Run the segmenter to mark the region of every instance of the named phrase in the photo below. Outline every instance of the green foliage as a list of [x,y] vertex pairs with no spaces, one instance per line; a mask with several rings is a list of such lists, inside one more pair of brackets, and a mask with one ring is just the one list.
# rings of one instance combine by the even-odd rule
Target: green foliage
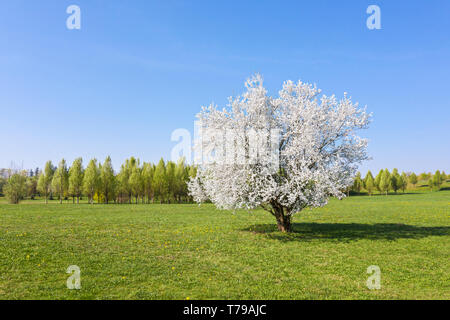
[[410,182],[413,186],[414,187],[415,187],[418,181],[418,179],[417,175],[413,172],[409,177],[409,184]]
[[384,170],[382,168],[377,175],[375,179],[375,182],[374,183],[377,190],[381,193],[382,191],[380,184],[382,175],[383,175]]
[[398,183],[399,188],[401,189],[403,193],[404,193],[407,187],[408,183],[408,178],[405,172],[402,172],[401,176],[397,177],[399,178]]
[[126,163],[121,165],[121,169],[119,173],[116,178],[117,182],[117,187],[118,199],[119,203],[124,203],[128,197],[131,202],[131,189],[129,184],[129,180],[131,172],[130,173],[131,170],[128,165],[128,161],[127,159]]
[[44,171],[40,174],[37,185],[37,191],[44,195],[46,204],[48,201],[48,197],[50,194],[52,189],[51,186],[55,169],[51,161],[47,161],[45,165],[45,167]]
[[4,186],[6,185],[7,181],[5,178],[1,177],[0,178],[0,195],[3,195],[4,194],[3,189]]
[[59,196],[60,202],[61,204],[63,200],[67,195],[68,189],[68,171],[67,167],[66,162],[63,158],[58,166],[58,167],[54,173],[52,181],[52,190],[55,194]]
[[430,173],[421,173],[419,176],[419,181],[428,181],[430,179],[431,175]]
[[83,189],[86,195],[88,195],[90,203],[92,204],[93,202],[93,198],[95,194],[99,188],[100,184],[100,172],[97,164],[97,160],[95,159],[91,159],[85,171],[84,176],[83,185]]
[[443,180],[441,176],[441,174],[439,170],[437,170],[433,176],[432,179],[432,184],[435,188],[440,189],[441,183],[442,185]]
[[394,168],[392,173],[389,178],[390,189],[394,190],[395,194],[400,188],[401,182],[399,173],[397,168]]
[[21,200],[25,197],[27,192],[26,177],[23,173],[15,173],[10,176],[6,184],[3,189],[6,197],[11,204],[18,204],[20,200]]
[[[376,188],[381,193],[387,194],[391,189],[397,193],[399,189],[404,193],[409,189],[415,190],[416,192],[422,190],[425,186],[432,190],[441,188],[442,184],[446,182],[446,174],[438,170],[437,170],[434,175],[423,173],[419,176],[425,176],[430,177],[424,181],[419,179],[419,177],[413,172],[409,173],[403,172],[399,175],[398,169],[394,168],[391,174],[388,169],[380,170],[375,180],[370,170],[367,173],[362,184],[361,193],[367,192],[369,195],[373,194],[373,190]],[[358,172],[354,179],[354,183],[351,187],[352,191],[358,192],[358,188],[360,176]],[[383,175],[386,177],[382,184],[381,182]],[[420,181],[421,185],[417,186]],[[386,183],[387,180],[388,186]]]
[[372,196],[375,185],[374,179],[372,174],[370,170],[369,170],[364,180],[364,187],[368,192],[370,196],[371,194]]
[[357,172],[356,177],[354,179],[353,188],[352,186],[353,191],[359,194],[363,186],[363,182],[361,178],[361,173],[359,172]]
[[433,190],[434,185],[433,180],[431,177],[428,181],[428,183],[427,183],[431,191],[432,190]]
[[131,169],[131,174],[129,179],[129,183],[131,190],[132,194],[135,198],[136,199],[136,203],[138,203],[138,201],[139,197],[144,195],[144,188],[145,186],[143,177],[141,169],[135,164]]
[[[59,196],[60,203],[66,196],[77,197],[77,204],[83,195],[89,197],[89,202],[108,203],[112,201],[116,203],[153,203],[155,199],[161,203],[186,202],[191,202],[192,198],[188,194],[187,183],[189,179],[195,177],[197,168],[195,166],[186,164],[185,159],[181,158],[177,162],[160,160],[156,166],[145,162],[141,164],[140,160],[133,157],[126,160],[121,166],[120,172],[116,175],[113,169],[111,158],[107,157],[103,164],[98,164],[96,159],[91,160],[84,172],[81,158],[76,159],[68,170],[64,158],[57,169],[48,160],[43,171],[36,170],[37,176],[32,170],[26,178],[26,196],[33,199],[37,193],[44,198],[47,204],[49,194],[52,201],[51,192]],[[388,169],[380,170],[375,179],[369,170],[363,180],[359,171],[355,177],[353,184],[346,191],[352,190],[358,194],[367,192],[371,196],[375,189],[387,195],[390,190],[406,192],[409,183],[414,186],[420,181],[416,174],[412,173],[408,175],[404,172],[400,175],[395,167],[391,174]],[[432,189],[439,189],[446,178],[446,174],[438,170],[434,175],[422,174],[431,177],[424,182]],[[0,188],[6,180],[0,177]]]
[[195,178],[197,174],[197,167],[193,166],[192,166],[190,167],[189,168],[189,178]]
[[151,198],[152,202],[154,197],[153,182],[154,168],[152,164],[148,163],[144,163],[143,166],[142,170],[143,188],[144,194],[147,198],[147,203],[149,203]]
[[389,169],[385,169],[382,174],[380,180],[379,187],[381,192],[385,192],[386,196],[390,189],[391,183],[391,176],[388,170]]
[[26,180],[26,186],[27,190],[26,194],[30,199],[34,199],[38,191],[37,188],[38,180],[38,176],[35,176],[33,172],[33,175],[28,177]]
[[175,174],[176,166],[174,162],[170,161],[168,161],[166,167],[166,175],[168,190],[168,198],[169,204],[174,198],[175,200],[177,190],[176,189],[177,187]]
[[79,199],[82,193],[83,187],[83,182],[84,174],[82,164],[82,158],[77,158],[73,163],[70,169],[69,170],[69,193],[72,197],[77,198],[77,203],[79,203]]
[[175,197],[177,198],[178,202],[181,202],[182,198],[186,198],[188,197],[188,193],[187,182],[189,179],[189,171],[185,164],[185,160],[186,159],[182,158],[178,161],[175,171]]
[[42,172],[39,176],[37,186],[37,191],[46,198],[45,199],[47,203],[48,189],[45,184],[45,174],[43,173]]
[[110,201],[115,199],[115,190],[116,186],[115,182],[115,176],[110,156],[105,159],[105,162],[100,166],[99,171],[100,171],[99,190],[98,190],[103,196],[104,201],[107,203]]
[[165,201],[168,197],[168,191],[169,185],[166,172],[166,168],[164,160],[161,158],[158,164],[155,169],[153,180],[154,189],[155,193],[155,196],[158,197],[161,203]]

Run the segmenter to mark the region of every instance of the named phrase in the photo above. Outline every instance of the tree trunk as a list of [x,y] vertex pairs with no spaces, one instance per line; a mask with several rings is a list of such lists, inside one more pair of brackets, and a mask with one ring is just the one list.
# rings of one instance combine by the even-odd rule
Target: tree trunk
[[275,213],[275,216],[277,223],[278,230],[284,233],[287,233],[292,232],[291,220],[291,216],[287,215],[285,215],[284,208],[280,206],[273,208]]
[[284,233],[287,233],[292,232],[292,229],[290,216],[284,216],[284,215],[277,218],[277,224],[278,230]]

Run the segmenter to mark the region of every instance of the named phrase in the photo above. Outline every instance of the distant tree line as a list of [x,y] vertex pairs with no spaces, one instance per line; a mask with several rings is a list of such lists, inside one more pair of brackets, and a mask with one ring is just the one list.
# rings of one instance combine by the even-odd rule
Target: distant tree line
[[196,167],[187,164],[182,158],[177,163],[161,159],[157,165],[146,162],[141,163],[139,159],[132,157],[122,164],[119,173],[114,171],[110,157],[107,157],[102,164],[95,159],[90,160],[85,169],[81,158],[76,159],[69,168],[64,158],[56,167],[49,160],[45,165],[44,170],[14,172],[10,170],[1,172],[0,183],[0,194],[4,194],[12,204],[26,198],[33,199],[37,196],[44,198],[46,203],[56,197],[60,203],[71,198],[73,203],[78,203],[82,197],[87,197],[89,203],[148,203],[172,203],[191,202],[192,200],[188,193],[186,182],[192,177],[196,175]]
[[417,184],[420,182],[425,183],[430,190],[439,190],[443,182],[450,178],[445,172],[436,171],[434,175],[430,173],[422,173],[418,176],[414,173],[407,173],[403,172],[400,174],[396,168],[390,173],[388,169],[380,170],[376,177],[373,176],[370,170],[369,170],[363,179],[360,172],[357,173],[354,179],[353,185],[348,188],[347,193],[351,192],[360,194],[363,189],[371,196],[376,191],[381,194],[382,193],[387,195],[389,191],[393,191],[396,193],[401,190],[403,192],[409,189],[415,189]]
[[[46,162],[44,170],[37,168],[35,170],[15,172],[7,169],[0,169],[0,195],[7,197],[10,203],[16,203],[25,198],[34,199],[38,196],[44,198],[46,203],[56,198],[61,203],[65,200],[71,199],[73,203],[78,203],[82,197],[86,197],[90,203],[155,203],[177,203],[193,201],[188,192],[186,182],[196,175],[196,167],[188,164],[182,159],[176,162],[160,160],[158,164],[146,163],[132,157],[122,164],[119,173],[114,171],[110,156],[102,164],[93,158],[85,168],[81,158],[75,159],[69,168],[63,158],[58,166],[54,166],[51,161]],[[391,172],[387,169],[383,169],[374,177],[369,170],[363,179],[361,173],[357,172],[352,185],[347,188],[348,195],[365,191],[371,196],[376,192],[387,195],[391,191],[398,192],[416,188],[419,182],[426,185],[430,190],[438,190],[444,181],[450,178],[445,172],[425,173],[420,174],[400,172],[396,169]]]

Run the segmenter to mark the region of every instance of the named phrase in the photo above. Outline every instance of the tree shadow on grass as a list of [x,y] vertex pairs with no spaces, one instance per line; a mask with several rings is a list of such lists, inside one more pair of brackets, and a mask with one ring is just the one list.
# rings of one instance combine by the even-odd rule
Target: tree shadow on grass
[[374,224],[342,223],[292,223],[293,232],[287,234],[279,233],[275,224],[261,224],[255,225],[242,230],[259,234],[264,234],[269,238],[285,242],[292,241],[307,241],[318,240],[347,242],[364,239],[375,240],[389,240],[393,241],[399,239],[419,239],[431,236],[450,236],[450,227],[445,226],[431,227],[425,227],[401,224],[381,223]]

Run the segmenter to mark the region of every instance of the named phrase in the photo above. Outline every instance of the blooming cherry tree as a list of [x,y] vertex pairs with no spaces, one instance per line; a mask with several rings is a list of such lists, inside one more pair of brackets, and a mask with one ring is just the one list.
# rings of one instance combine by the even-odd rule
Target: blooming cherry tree
[[279,93],[278,97],[269,97],[261,76],[255,75],[246,82],[246,92],[241,96],[229,99],[229,107],[219,110],[214,104],[203,108],[198,115],[199,135],[195,142],[194,151],[199,158],[197,175],[188,184],[190,194],[199,203],[209,199],[220,209],[252,209],[261,207],[272,214],[276,219],[279,231],[290,232],[293,215],[308,207],[320,207],[326,205],[330,195],[341,199],[345,196],[344,190],[350,185],[359,163],[368,158],[366,151],[367,141],[355,135],[355,130],[367,128],[370,121],[370,115],[353,103],[346,94],[340,101],[334,96],[319,96],[321,92],[316,86],[301,82],[286,81]]

